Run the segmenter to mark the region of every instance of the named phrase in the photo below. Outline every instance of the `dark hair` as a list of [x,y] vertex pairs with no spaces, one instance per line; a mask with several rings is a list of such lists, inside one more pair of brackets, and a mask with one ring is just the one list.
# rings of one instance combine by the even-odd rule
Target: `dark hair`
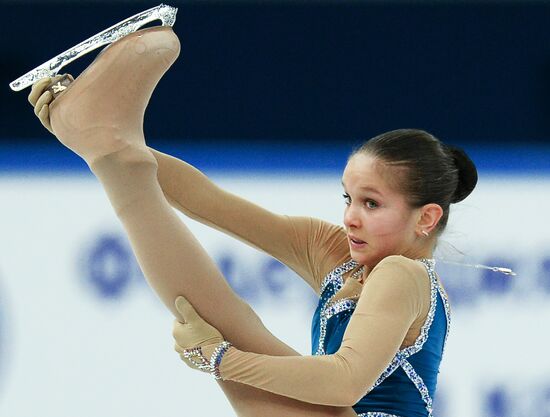
[[375,157],[388,166],[403,168],[401,176],[399,171],[393,173],[398,177],[391,179],[393,184],[406,195],[409,202],[413,207],[420,207],[426,204],[435,203],[442,207],[443,213],[438,225],[438,230],[443,232],[448,220],[450,204],[459,202],[466,198],[474,189],[478,179],[476,166],[462,149],[444,144],[437,138],[425,131],[414,129],[401,129],[384,133],[371,139],[355,150],[350,157],[358,153],[366,153]]

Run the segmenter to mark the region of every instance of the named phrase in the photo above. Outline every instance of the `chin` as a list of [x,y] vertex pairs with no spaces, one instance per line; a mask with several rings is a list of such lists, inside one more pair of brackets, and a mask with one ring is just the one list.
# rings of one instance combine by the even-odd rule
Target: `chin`
[[370,265],[372,261],[372,257],[371,257],[366,254],[361,252],[351,251],[350,250],[351,257],[354,261],[361,265]]
[[359,264],[369,266],[367,267],[372,268],[378,264],[382,259],[388,255],[373,254],[369,254],[362,252],[354,251],[350,249],[350,254],[352,259]]

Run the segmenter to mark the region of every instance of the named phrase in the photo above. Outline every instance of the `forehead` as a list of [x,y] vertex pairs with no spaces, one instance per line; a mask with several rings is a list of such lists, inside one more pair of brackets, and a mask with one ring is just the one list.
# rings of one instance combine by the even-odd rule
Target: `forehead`
[[381,193],[388,194],[394,194],[397,190],[392,185],[395,181],[390,180],[393,178],[395,180],[392,175],[393,169],[382,162],[377,158],[371,155],[364,153],[358,153],[350,158],[343,172],[342,181],[345,187],[354,188],[365,188],[374,189]]
[[359,182],[369,185],[383,181],[381,170],[381,162],[376,158],[368,154],[358,153],[350,158],[343,172],[342,181],[345,185],[352,185],[349,183],[355,183]]

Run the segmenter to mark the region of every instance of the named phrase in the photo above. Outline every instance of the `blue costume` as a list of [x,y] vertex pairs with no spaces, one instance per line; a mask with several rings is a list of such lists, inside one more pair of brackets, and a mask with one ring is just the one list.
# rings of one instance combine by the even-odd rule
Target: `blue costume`
[[[353,407],[360,417],[432,417],[432,402],[435,394],[438,374],[450,323],[450,310],[448,300],[437,279],[434,269],[434,261],[423,259],[431,284],[430,308],[420,333],[414,344],[398,351],[389,365],[364,397]],[[357,267],[357,263],[352,260],[336,268],[325,277],[321,286],[319,303],[313,317],[312,326],[312,354],[317,355],[332,354],[340,348],[343,336],[357,302],[349,298],[332,302],[333,297],[343,286],[343,274]]]

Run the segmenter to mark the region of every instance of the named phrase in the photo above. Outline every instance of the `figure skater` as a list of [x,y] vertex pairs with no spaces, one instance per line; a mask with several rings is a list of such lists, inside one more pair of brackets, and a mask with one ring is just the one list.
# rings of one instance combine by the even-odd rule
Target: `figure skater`
[[[101,183],[128,236],[134,252],[150,285],[176,317],[174,332],[176,348],[187,365],[214,374],[238,416],[317,416],[406,417],[431,416],[439,368],[450,323],[449,305],[442,285],[434,270],[433,249],[448,220],[450,204],[463,200],[474,189],[478,176],[474,165],[462,150],[446,146],[427,132],[409,129],[387,132],[370,140],[351,154],[342,176],[345,206],[344,228],[314,218],[277,215],[221,189],[191,165],[147,147],[142,129],[144,112],[154,87],[179,54],[179,41],[169,27],[142,29],[109,45],[87,69],[56,98],[50,86],[59,85],[60,77],[41,80],[33,86],[29,99],[42,123],[67,147],[82,157]],[[279,259],[302,277],[320,296],[312,331],[312,356],[302,356],[271,334],[251,308],[231,290],[211,259],[174,212],[172,207],[199,221],[231,235]]]

